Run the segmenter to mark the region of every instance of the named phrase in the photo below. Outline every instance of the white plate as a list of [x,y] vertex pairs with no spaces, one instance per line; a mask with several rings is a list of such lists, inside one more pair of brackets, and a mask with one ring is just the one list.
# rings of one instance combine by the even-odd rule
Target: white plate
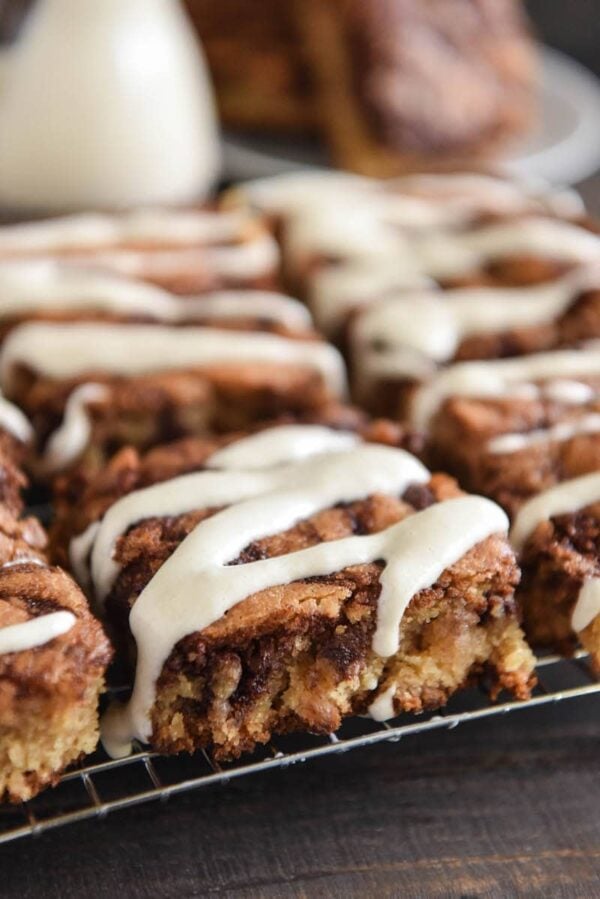
[[[500,161],[513,173],[526,177],[542,178],[554,184],[572,184],[594,173],[600,165],[600,80],[588,70],[569,57],[550,48],[542,48],[542,72],[540,125],[526,142],[513,149],[510,155]],[[267,176],[296,169],[300,166],[328,166],[324,150],[312,142],[264,135],[256,136],[226,135],[224,141],[224,162],[225,176],[234,180]]]

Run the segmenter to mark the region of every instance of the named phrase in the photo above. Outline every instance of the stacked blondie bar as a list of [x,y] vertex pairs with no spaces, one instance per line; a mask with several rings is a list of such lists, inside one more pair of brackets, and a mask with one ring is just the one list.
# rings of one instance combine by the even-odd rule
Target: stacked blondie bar
[[[0,386],[4,395],[1,496],[6,618],[0,605],[0,671],[6,669],[6,715],[0,680],[0,784],[10,799],[26,798],[96,742],[97,705],[110,650],[78,587],[47,559],[70,571],[106,628],[118,655],[131,671],[131,697],[105,710],[101,724],[102,744],[111,755],[123,755],[136,740],[167,754],[206,748],[218,758],[233,758],[282,732],[332,733],[347,715],[368,714],[379,720],[441,706],[461,687],[483,679],[493,695],[504,689],[526,699],[535,681],[532,645],[570,652],[580,641],[600,667],[600,238],[575,195],[486,174],[410,176],[391,182],[311,171],[232,188],[210,209],[138,211],[125,214],[80,216],[0,228]],[[54,498],[49,551],[38,523],[21,517],[22,465]],[[14,671],[27,669],[34,686],[10,692]],[[65,751],[45,755],[35,727]],[[46,705],[41,697],[54,675],[62,684]],[[64,671],[77,658],[77,696]]]

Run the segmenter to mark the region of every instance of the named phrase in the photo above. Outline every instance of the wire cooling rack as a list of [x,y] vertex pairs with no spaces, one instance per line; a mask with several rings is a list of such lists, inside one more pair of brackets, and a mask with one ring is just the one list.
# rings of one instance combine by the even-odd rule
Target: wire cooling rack
[[440,713],[415,717],[404,714],[390,722],[378,723],[366,718],[348,719],[338,733],[323,737],[300,735],[279,738],[253,755],[221,767],[203,751],[191,756],[164,757],[141,749],[129,757],[115,761],[98,752],[83,765],[65,773],[56,787],[45,792],[28,803],[0,808],[0,845],[27,836],[34,836],[54,828],[92,818],[102,818],[110,813],[153,800],[165,801],[176,794],[225,783],[234,779],[303,762],[323,756],[388,741],[396,742],[406,737],[437,729],[451,729],[461,724],[547,704],[600,693],[600,685],[591,672],[584,652],[568,660],[553,656],[539,658],[537,668],[538,684],[531,699],[525,702],[507,701],[493,704],[480,690],[463,691]]

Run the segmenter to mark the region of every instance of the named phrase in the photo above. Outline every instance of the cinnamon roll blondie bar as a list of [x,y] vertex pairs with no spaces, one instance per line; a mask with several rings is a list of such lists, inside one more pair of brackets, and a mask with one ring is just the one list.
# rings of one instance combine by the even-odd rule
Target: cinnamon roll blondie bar
[[100,625],[92,616],[82,593],[63,571],[33,560],[29,562],[2,564],[0,568],[0,800],[7,799],[15,802],[29,799],[45,786],[55,783],[65,767],[96,748],[98,740],[98,699],[104,687],[104,673],[113,653]]
[[507,359],[458,363],[443,370],[429,382],[417,390],[411,405],[412,422],[428,435],[430,456],[434,465],[442,464],[468,489],[489,496],[498,502],[513,516],[526,500],[562,481],[600,469],[600,344],[596,342],[584,348],[542,353]]
[[113,756],[127,752],[131,739],[138,739],[167,754],[207,747],[219,758],[231,758],[268,741],[272,734],[304,729],[318,733],[333,732],[347,714],[368,713],[378,720],[440,706],[463,684],[485,672],[496,690],[506,688],[522,699],[529,695],[535,662],[519,628],[513,594],[519,573],[507,541],[505,513],[488,500],[463,494],[449,477],[431,474],[415,457],[396,447],[361,442],[358,436],[317,425],[289,425],[270,428],[228,443],[203,460],[203,471],[171,466],[166,478],[128,492],[129,477],[112,481],[121,496],[106,507],[103,489],[87,495],[87,526],[70,540],[70,558],[82,581],[87,582],[115,632],[129,634],[135,651],[136,671],[132,696],[126,705],[113,707],[102,722],[103,744]]
[[372,175],[388,176],[407,170],[421,170],[463,160],[497,155],[501,147],[527,129],[533,117],[536,59],[519,0],[328,0],[300,0],[294,7],[314,76],[316,105],[336,163],[340,166]]
[[524,504],[517,514],[511,532],[512,543],[519,553],[523,576],[518,595],[528,636],[535,645],[547,646],[569,653],[580,643],[589,653],[596,671],[600,674],[600,474],[598,465],[596,471],[575,479],[565,481],[541,493]]
[[305,0],[219,0],[186,0],[186,5],[205,48],[223,121],[234,129],[317,132],[327,144],[336,165],[383,176],[400,171],[498,152],[499,148],[529,125],[534,107],[535,53],[519,0]]
[[98,701],[104,685],[104,674],[112,653],[101,626],[92,616],[82,593],[66,573],[47,564],[45,551],[46,535],[36,518],[22,516],[23,505],[21,495],[24,479],[18,467],[22,434],[15,433],[15,421],[21,428],[23,423],[18,415],[9,419],[5,400],[0,408],[3,425],[7,420],[13,431],[1,431],[0,442],[0,800],[22,801],[30,798],[45,786],[54,783],[66,766],[95,749],[98,739]]
[[479,172],[412,176],[382,181],[342,173],[300,172],[246,183],[225,194],[225,205],[255,208],[270,221],[281,242],[285,273],[291,290],[307,300],[319,328],[331,336],[339,336],[354,312],[379,301],[399,301],[408,289],[430,293],[439,288],[521,288],[562,276],[571,266],[597,258],[598,238],[590,233],[580,198],[571,191],[556,191]]
[[36,434],[37,474],[47,476],[78,463],[96,467],[120,445],[143,447],[189,434],[233,429],[284,413],[303,414],[345,392],[345,369],[339,353],[315,334],[305,307],[284,296],[256,291],[220,292],[197,298],[181,298],[145,285],[55,263],[0,263],[0,289],[4,284],[6,301],[0,315],[0,332],[5,336],[0,351],[0,381],[6,394],[20,405],[32,422]]

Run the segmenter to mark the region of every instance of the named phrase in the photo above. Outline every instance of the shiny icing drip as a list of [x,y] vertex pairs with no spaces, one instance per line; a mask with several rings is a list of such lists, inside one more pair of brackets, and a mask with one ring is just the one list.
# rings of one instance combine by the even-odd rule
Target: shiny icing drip
[[461,276],[477,270],[491,262],[512,256],[540,256],[568,264],[596,262],[600,253],[600,237],[572,223],[556,219],[535,217],[494,223],[466,230],[441,229],[412,234],[396,230],[379,219],[373,209],[350,208],[341,205],[335,209],[321,208],[295,216],[286,230],[286,247],[294,265],[314,254],[337,257],[342,260],[357,259],[392,262],[396,260],[410,271],[438,280]]
[[19,408],[4,398],[0,396],[0,428],[9,433],[22,443],[27,443],[33,438],[33,429],[29,421]]
[[[202,471],[181,476],[127,495],[109,508],[96,533],[90,557],[91,578],[99,602],[104,601],[120,570],[113,558],[114,547],[119,536],[129,530],[135,523],[148,518],[180,515],[198,508],[218,507],[266,496],[273,499],[272,517],[266,522],[263,536],[277,531],[276,498],[283,497],[279,501],[283,528],[321,508],[366,496],[374,492],[390,492],[401,493],[408,484],[428,480],[429,473],[415,458],[403,452],[385,446],[368,445],[357,447],[351,454],[348,449],[321,454],[269,470]],[[301,507],[300,512],[285,504],[288,496],[287,487]],[[257,534],[245,542],[239,551],[253,539],[259,539]],[[305,485],[303,500],[299,487]],[[314,494],[311,500],[308,495],[311,488]],[[76,548],[71,554],[78,557]],[[278,440],[274,432],[271,439]]]
[[[236,244],[213,245],[191,248],[185,246],[166,249],[153,249],[151,253],[146,249],[123,248],[88,250],[77,253],[73,263],[87,267],[93,267],[130,277],[177,277],[188,271],[196,272],[198,267],[224,277],[244,283],[249,279],[263,276],[274,271],[279,263],[279,252],[277,244],[272,236],[265,233]],[[42,260],[46,261],[51,253],[41,255]]]
[[453,396],[500,398],[514,396],[536,397],[540,392],[535,386],[535,381],[562,380],[575,380],[600,375],[600,344],[594,342],[581,350],[564,350],[507,359],[458,363],[441,371],[417,391],[412,405],[411,416],[414,426],[421,430],[427,430],[431,420],[446,399]]
[[238,440],[215,452],[207,462],[207,467],[219,469],[240,469],[251,470],[271,468],[285,463],[299,460],[322,453],[354,448],[360,441],[360,437],[352,433],[335,431],[327,427],[314,425],[283,425],[273,428],[267,429],[249,437]]
[[[550,322],[565,312],[583,291],[600,288],[600,268],[596,266],[577,268],[556,282],[521,288],[498,288],[480,287],[442,291],[436,290],[402,291],[387,295],[363,310],[352,330],[353,350],[363,381],[367,384],[382,373],[418,377],[426,360],[442,363],[449,361],[455,354],[463,338],[476,334],[500,333],[521,328],[529,328]],[[411,372],[411,360],[415,370]]]
[[461,275],[480,268],[491,261],[513,256],[534,255],[566,263],[587,263],[597,261],[600,251],[600,237],[572,223],[553,218],[525,218],[514,221],[500,222],[466,231],[429,233],[414,248],[420,259],[424,271],[433,278],[447,278]]
[[326,334],[331,335],[337,332],[354,309],[362,309],[377,301],[392,292],[399,293],[403,291],[422,290],[431,287],[431,279],[421,272],[412,260],[401,259],[387,260],[358,258],[333,266],[324,266],[317,269],[310,277],[308,288],[308,302],[320,329]]
[[574,191],[550,191],[546,185],[513,181],[484,174],[462,173],[404,176],[387,182],[340,172],[306,170],[248,182],[235,190],[252,203],[266,213],[289,216],[309,206],[337,205],[341,202],[369,204],[395,224],[426,228],[452,225],[484,213],[517,214],[537,209],[568,217],[580,215],[583,211],[581,200]]
[[[212,469],[237,469],[256,471],[330,452],[348,450],[360,443],[357,435],[315,425],[282,425],[272,427],[243,438],[213,453],[206,462],[206,467]],[[121,499],[102,523],[103,532],[99,542],[104,545],[98,551],[101,566],[103,553],[110,557],[117,536],[148,515],[156,515],[162,508],[190,510],[177,504],[180,495],[183,499],[188,483],[193,488],[197,480],[200,485],[211,485],[210,489],[220,490],[220,482],[205,477],[191,480],[171,479],[169,489],[155,487],[136,492],[133,499]],[[84,532],[72,540],[69,551],[70,562],[79,582],[89,584],[90,574],[87,563],[101,526],[101,522],[92,522]],[[105,593],[110,589],[118,568],[113,568],[107,575],[100,569],[95,570],[99,581],[105,585],[96,592]],[[191,509],[198,502],[194,494]]]
[[22,623],[7,626],[0,629],[0,655],[25,651],[39,647],[68,632],[76,622],[76,618],[71,612],[63,610],[34,618]]
[[291,327],[305,327],[310,325],[310,315],[302,304],[281,294],[254,290],[218,291],[197,297],[181,297],[145,282],[110,274],[100,269],[52,260],[33,260],[0,263],[0,320],[35,313],[58,311],[97,311],[111,314],[147,317],[166,323],[177,323],[201,318],[258,317],[278,322]]
[[318,575],[326,575],[352,565],[381,560],[385,562],[373,644],[374,652],[386,658],[398,650],[400,621],[413,595],[433,584],[444,569],[453,564],[482,539],[507,528],[506,516],[493,502],[477,497],[463,497],[434,505],[377,534],[334,540],[305,550],[239,566],[228,565],[252,541],[283,530],[322,509],[380,492],[400,496],[410,483],[426,483],[430,474],[417,460],[402,451],[378,445],[359,445],[265,471],[206,471],[180,477],[128,495],[113,505],[95,531],[84,533],[82,552],[90,552],[91,581],[100,600],[108,594],[120,569],[113,557],[116,541],[132,524],[150,516],[175,515],[199,507],[227,506],[195,528],[148,583],[136,601],[130,617],[131,630],[137,644],[138,660],[134,692],[129,705],[112,711],[103,722],[103,741],[112,754],[122,754],[133,737],[148,740],[151,728],[149,713],[154,700],[156,679],[175,644],[186,635],[209,627],[240,601],[264,589]]
[[384,691],[380,693],[377,697],[370,705],[368,709],[369,716],[374,720],[379,722],[387,720],[394,717],[395,713],[393,702],[396,690],[396,685],[392,684]]
[[[505,256],[533,254],[572,264],[597,260],[600,250],[600,239],[576,224],[552,218],[552,214],[572,218],[584,212],[580,198],[573,192],[553,192],[541,185],[530,185],[479,174],[406,176],[387,183],[339,173],[301,172],[252,182],[238,189],[238,193],[267,213],[284,216],[283,238],[287,263],[296,274],[306,280],[306,266],[315,256],[336,259],[335,265],[323,264],[308,276],[308,295],[319,327],[332,334],[352,307],[363,305],[385,291],[424,286],[428,280],[458,277]],[[473,224],[480,215],[487,214],[521,217],[482,225]]]
[[346,390],[344,365],[340,355],[333,347],[319,341],[297,340],[260,332],[242,332],[199,327],[180,328],[156,325],[80,323],[58,324],[46,322],[31,322],[17,327],[8,335],[0,353],[0,379],[5,389],[10,390],[14,368],[23,364],[40,375],[56,379],[80,377],[89,372],[102,372],[112,375],[137,375],[157,371],[190,368],[200,368],[215,364],[230,365],[249,363],[268,363],[300,366],[317,371],[332,391],[342,395]]
[[510,454],[518,452],[536,445],[555,442],[566,442],[578,436],[600,433],[600,414],[593,413],[571,421],[562,422],[545,429],[537,429],[523,433],[516,433],[504,434],[492,439],[487,446],[487,450],[494,454]]
[[191,244],[212,244],[236,238],[251,219],[241,211],[217,212],[159,208],[155,209],[141,209],[128,213],[116,215],[94,214],[80,214],[33,222],[0,227],[0,252],[7,255],[50,254],[67,250],[98,249],[120,245],[165,246],[183,246]]
[[76,460],[81,454],[90,441],[92,426],[88,411],[88,405],[93,402],[102,401],[108,396],[108,389],[101,384],[87,383],[76,388],[70,395],[66,403],[63,420],[58,429],[50,436],[43,454],[42,467],[46,474],[51,474],[63,469]]
[[528,539],[539,524],[553,517],[573,512],[592,504],[600,502],[600,473],[591,473],[578,478],[563,482],[534,497],[524,504],[518,512],[512,527],[510,536],[512,544],[520,552]]
[[[342,321],[350,308],[366,305],[388,292],[422,287],[433,281],[468,275],[492,262],[511,256],[531,255],[552,259],[564,264],[586,267],[597,262],[600,255],[600,238],[573,223],[553,219],[531,218],[496,223],[464,231],[442,230],[413,235],[391,230],[384,224],[364,224],[363,234],[359,233],[360,216],[373,218],[373,212],[345,214],[340,207],[334,214],[343,221],[337,226],[332,219],[334,213],[311,213],[310,217],[299,218],[289,227],[289,240],[293,241],[292,258],[300,268],[303,255],[318,252],[340,259],[335,265],[320,266],[309,278],[309,296],[318,326],[331,330]],[[533,321],[540,315],[544,319],[552,308],[563,309],[578,286],[579,273],[551,285],[511,289],[475,288],[451,294],[455,298],[454,327],[457,333],[473,333],[474,328],[489,324],[497,330],[507,313],[517,324]],[[493,304],[476,318],[472,307],[468,308],[469,298],[475,301],[479,295]],[[503,310],[501,301],[512,297],[512,305],[508,313]],[[522,313],[516,310],[519,295],[526,306]],[[302,244],[303,232],[309,233],[312,244]],[[598,285],[599,275],[596,267],[594,287]],[[360,289],[353,283],[356,277],[360,278]],[[321,229],[328,236],[320,238]]]
[[571,622],[574,631],[579,633],[592,623],[597,616],[600,615],[600,578],[590,578],[585,581],[579,593],[577,601],[573,610]]
[[[522,552],[529,538],[541,523],[554,517],[575,512],[590,505],[600,502],[600,473],[592,473],[578,478],[563,482],[534,497],[523,505],[517,514],[510,533],[511,542],[517,551]],[[591,577],[584,580],[572,613],[571,624],[574,631],[579,632],[586,628],[600,613],[600,578]]]

